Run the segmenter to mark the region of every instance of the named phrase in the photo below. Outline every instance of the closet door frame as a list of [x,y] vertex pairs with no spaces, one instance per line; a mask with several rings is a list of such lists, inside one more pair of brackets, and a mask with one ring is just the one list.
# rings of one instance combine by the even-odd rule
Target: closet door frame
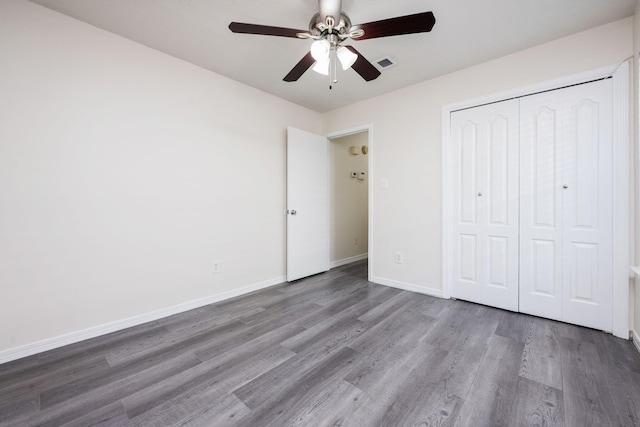
[[613,310],[613,335],[628,340],[630,328],[629,321],[629,282],[631,277],[629,266],[629,225],[630,203],[629,199],[630,179],[630,116],[630,59],[621,63],[596,69],[507,91],[442,106],[443,200],[442,249],[443,264],[442,285],[444,298],[450,298],[451,285],[453,278],[453,268],[451,264],[451,243],[452,187],[450,177],[452,168],[450,148],[451,113],[457,110],[510,99],[609,77],[613,80],[613,197],[613,287],[612,292]]

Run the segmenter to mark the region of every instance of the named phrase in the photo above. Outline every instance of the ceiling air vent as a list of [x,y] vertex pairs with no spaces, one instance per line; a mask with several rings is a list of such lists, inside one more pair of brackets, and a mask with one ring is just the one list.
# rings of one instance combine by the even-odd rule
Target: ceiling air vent
[[386,56],[375,61],[375,65],[378,69],[382,71],[382,70],[390,68],[396,65],[396,61],[390,57]]

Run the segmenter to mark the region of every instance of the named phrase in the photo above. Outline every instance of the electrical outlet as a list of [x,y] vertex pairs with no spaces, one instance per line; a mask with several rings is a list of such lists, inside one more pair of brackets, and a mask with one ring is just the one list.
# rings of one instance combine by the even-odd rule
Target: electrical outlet
[[395,252],[395,263],[398,264],[403,264],[404,260],[403,253],[401,252]]
[[354,241],[354,245],[358,245],[358,238],[356,237]]
[[217,260],[213,262],[212,271],[215,274],[220,272],[220,261],[217,261]]

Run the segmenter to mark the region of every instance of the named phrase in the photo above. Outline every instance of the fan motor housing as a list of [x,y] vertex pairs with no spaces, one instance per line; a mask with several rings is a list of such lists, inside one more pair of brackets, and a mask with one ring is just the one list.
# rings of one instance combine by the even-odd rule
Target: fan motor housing
[[331,33],[338,35],[346,35],[351,27],[351,22],[349,17],[345,13],[341,13],[340,21],[332,26],[329,26],[328,23],[323,22],[320,13],[316,13],[312,18],[309,25],[309,29],[310,33],[316,36],[319,36]]

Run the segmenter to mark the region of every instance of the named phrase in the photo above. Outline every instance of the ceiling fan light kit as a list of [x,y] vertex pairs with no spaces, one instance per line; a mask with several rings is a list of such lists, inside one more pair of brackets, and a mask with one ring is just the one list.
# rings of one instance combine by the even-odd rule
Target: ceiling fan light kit
[[314,71],[320,74],[327,75],[329,75],[329,61],[328,59],[324,61],[320,61],[316,62],[312,69]]
[[321,74],[328,75],[330,80],[329,89],[337,82],[337,62],[339,61],[344,71],[351,68],[368,82],[380,76],[381,72],[355,49],[351,46],[341,46],[342,42],[348,39],[359,40],[399,35],[430,32],[435,23],[435,18],[432,12],[425,12],[352,26],[350,19],[341,9],[342,0],[319,0],[319,12],[312,17],[309,26],[309,31],[253,24],[232,22],[229,27],[232,32],[237,33],[290,37],[302,39],[314,39],[310,50],[282,80],[289,82],[296,81],[310,68]]
[[[343,46],[338,46],[337,49],[331,46],[329,42],[323,39],[324,40],[317,40],[312,44],[310,52],[316,62],[312,69],[315,72],[325,75],[329,75],[330,70],[334,71],[336,63],[334,56],[335,55],[339,61],[344,71],[352,67],[358,57],[359,56]],[[337,80],[335,74],[331,76],[331,82],[336,84]]]
[[342,65],[344,71],[352,67],[358,57],[359,56],[352,52],[344,46],[339,46],[337,50],[337,55]]
[[331,48],[331,45],[328,40],[323,39],[321,40],[317,40],[313,42],[311,46],[310,51],[313,57],[317,61],[322,61],[328,59]]

